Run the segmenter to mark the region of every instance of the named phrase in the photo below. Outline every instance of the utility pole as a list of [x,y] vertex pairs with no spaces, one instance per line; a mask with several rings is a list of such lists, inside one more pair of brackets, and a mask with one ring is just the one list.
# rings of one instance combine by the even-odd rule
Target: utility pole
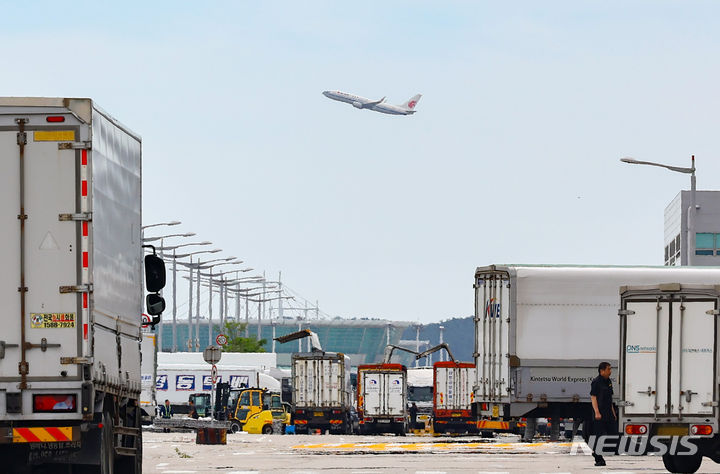
[[196,317],[195,326],[195,336],[194,343],[195,351],[199,351],[199,335],[200,313],[200,298],[201,276],[200,261],[198,261],[197,276],[197,283],[196,290],[197,298],[195,319]]
[[177,297],[176,299],[177,287],[176,283],[177,281],[177,268],[176,255],[176,251],[174,248],[173,253],[173,310],[172,317],[173,315],[172,334],[172,352],[177,352],[177,335],[176,331],[177,323]]
[[[281,320],[283,319],[283,306],[282,299],[281,297],[278,301],[278,319]],[[278,287],[280,291],[279,296],[283,297],[282,296],[282,286],[281,271],[279,272],[278,281]]]
[[208,345],[212,345],[212,333],[211,329],[212,319],[212,311],[213,289],[213,284],[212,271],[214,267],[210,266],[209,271],[208,286],[209,290],[208,297]]
[[190,256],[190,264],[189,293],[188,315],[187,336],[187,348],[189,352],[192,351],[192,325],[193,321],[192,317],[193,297],[193,283],[192,260],[192,256]]

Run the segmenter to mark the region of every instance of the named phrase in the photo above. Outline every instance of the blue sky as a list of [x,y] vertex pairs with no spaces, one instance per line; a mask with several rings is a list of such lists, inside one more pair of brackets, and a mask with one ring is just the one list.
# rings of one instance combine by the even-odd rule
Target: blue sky
[[[0,84],[1,95],[91,97],[144,138],[144,222],[180,219],[184,231],[193,231],[272,276],[281,270],[288,285],[313,300],[329,315],[383,317],[427,322],[472,314],[472,277],[475,267],[495,263],[663,264],[663,208],[690,179],[664,170],[624,165],[617,158],[628,155],[687,167],[691,153],[697,155],[698,189],[717,189],[718,161],[720,6],[712,1],[576,2],[192,2],[125,2],[121,4],[37,2],[5,5],[0,20],[0,52],[6,61]],[[357,110],[322,97],[325,89],[338,89],[399,104],[418,92],[424,95],[414,116],[398,117]]]

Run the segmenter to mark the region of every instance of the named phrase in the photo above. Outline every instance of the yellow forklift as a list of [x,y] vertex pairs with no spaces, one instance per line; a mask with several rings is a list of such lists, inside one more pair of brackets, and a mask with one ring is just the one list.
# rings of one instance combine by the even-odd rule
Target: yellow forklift
[[285,424],[289,424],[289,414],[281,401],[281,395],[277,393],[272,393],[264,389],[254,388],[232,389],[226,386],[217,391],[220,404],[217,411],[219,418],[230,422],[230,430],[234,432],[243,431],[248,423],[253,420],[248,426],[255,432],[269,434],[274,431],[272,420],[278,420]]

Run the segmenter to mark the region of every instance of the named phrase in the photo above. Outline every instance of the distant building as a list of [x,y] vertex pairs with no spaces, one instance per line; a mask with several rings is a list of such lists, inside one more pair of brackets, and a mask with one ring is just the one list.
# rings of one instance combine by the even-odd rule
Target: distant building
[[[696,191],[695,246],[695,255],[693,264],[699,266],[720,266],[720,191]],[[687,215],[690,205],[691,191],[682,191],[665,207],[664,220],[664,265],[669,266],[683,266],[688,265],[687,247]]]
[[[261,338],[266,340],[264,347],[266,351],[271,352],[275,349],[278,366],[289,366],[291,354],[300,350],[308,351],[308,338],[283,344],[273,342],[273,338],[308,328],[317,334],[324,350],[345,353],[350,357],[352,365],[381,362],[387,343],[398,344],[405,330],[413,324],[409,322],[368,319],[307,320],[292,318],[261,320]],[[192,338],[188,338],[188,325],[185,321],[176,325],[177,351],[193,351],[197,348],[189,346],[190,339],[195,340],[194,333]],[[219,334],[216,327],[220,322],[214,321],[211,340],[208,333],[208,321],[201,318],[199,329],[199,348],[201,352]],[[157,350],[165,352],[173,352],[173,324],[167,320],[159,327],[162,332],[162,347]],[[250,336],[257,336],[258,319],[251,319],[248,332]]]

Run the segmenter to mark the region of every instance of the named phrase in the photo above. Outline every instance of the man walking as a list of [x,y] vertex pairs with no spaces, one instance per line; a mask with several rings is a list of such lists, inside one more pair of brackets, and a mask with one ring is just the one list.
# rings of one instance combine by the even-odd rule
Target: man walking
[[593,428],[592,433],[595,437],[593,445],[593,456],[595,460],[595,466],[606,466],[601,450],[607,444],[601,441],[601,436],[615,436],[618,434],[617,423],[617,418],[612,399],[613,395],[613,389],[610,377],[612,371],[611,364],[607,362],[601,362],[598,367],[598,376],[592,381],[590,394],[593,411]]

